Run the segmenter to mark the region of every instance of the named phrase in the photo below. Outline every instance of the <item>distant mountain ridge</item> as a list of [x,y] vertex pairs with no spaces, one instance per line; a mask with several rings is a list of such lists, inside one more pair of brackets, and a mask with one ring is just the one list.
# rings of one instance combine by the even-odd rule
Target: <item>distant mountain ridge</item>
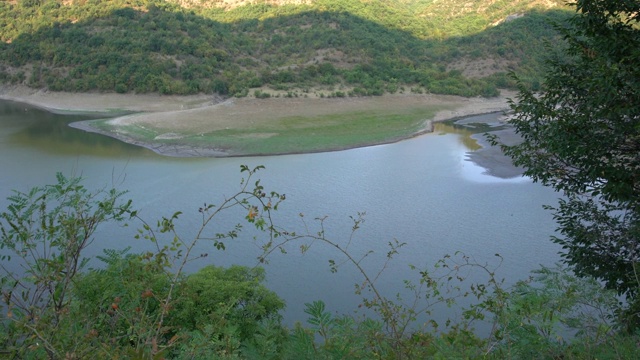
[[176,3],[178,5],[185,8],[219,8],[229,10],[243,6],[260,4],[264,4],[272,6],[299,5],[310,5],[315,2],[312,0],[168,0],[168,2]]
[[505,73],[515,70],[531,86],[540,86],[538,73],[545,51],[542,42],[556,35],[547,20],[562,22],[570,14],[560,1],[522,0],[518,1],[406,0],[394,1],[372,0],[204,0],[117,0],[111,1],[61,0],[21,0],[0,3],[0,82],[54,90],[81,91],[154,92],[178,94],[210,92],[246,97],[251,89],[261,88],[259,95],[265,97],[277,94],[302,97],[312,89],[319,89],[329,96],[378,95],[386,92],[407,91],[492,96],[497,88],[513,85]]
[[[323,11],[346,11],[358,16],[366,14],[365,7],[375,8],[377,12],[368,14],[364,17],[370,20],[383,20],[384,15],[403,15],[406,22],[422,21],[438,28],[447,24],[442,24],[441,20],[450,21],[468,16],[483,20],[483,27],[495,26],[510,16],[534,10],[567,9],[566,1],[548,0],[473,0],[399,0],[395,1],[375,0],[238,0],[166,0],[182,7],[192,9],[218,9],[231,10],[245,6],[268,6],[277,7],[306,5],[309,9]],[[394,28],[402,28],[403,23],[396,23]]]

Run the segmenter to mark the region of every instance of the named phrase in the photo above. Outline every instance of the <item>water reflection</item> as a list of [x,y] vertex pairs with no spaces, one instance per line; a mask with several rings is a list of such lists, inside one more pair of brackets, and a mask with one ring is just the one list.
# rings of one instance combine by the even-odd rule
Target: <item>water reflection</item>
[[530,181],[530,178],[522,178],[524,169],[513,165],[511,158],[505,155],[499,147],[490,145],[484,134],[490,133],[496,136],[503,142],[511,145],[517,143],[520,139],[512,127],[508,125],[502,113],[489,113],[435,124],[434,133],[439,135],[454,134],[461,148],[457,154],[462,164],[462,174],[465,179],[477,182],[513,182]]
[[53,152],[60,155],[81,154],[92,156],[111,157],[118,157],[123,155],[132,156],[156,156],[153,152],[143,148],[121,142],[114,139],[97,134],[89,133],[67,126],[72,122],[102,118],[107,115],[103,113],[80,113],[56,114],[35,107],[20,103],[8,101],[0,101],[0,138],[4,138],[7,144],[12,146],[30,148],[49,153]]
[[489,184],[490,183],[528,183],[532,182],[531,178],[522,175],[509,177],[500,177],[492,175],[486,168],[479,165],[475,162],[469,159],[469,154],[465,153],[462,160],[463,164],[462,169],[462,176],[467,180],[479,183]]
[[459,140],[461,144],[465,146],[468,151],[475,151],[480,149],[483,147],[471,136],[477,133],[477,132],[472,131],[468,128],[463,126],[456,125],[452,122],[441,122],[434,124],[434,133],[443,135],[446,134],[455,134],[459,135]]
[[447,121],[434,124],[434,132],[437,134],[454,134],[459,135],[459,141],[465,146],[468,151],[476,151],[482,149],[484,146],[480,144],[477,140],[478,135],[493,131],[505,129],[505,125],[501,118],[501,113],[490,113],[480,115],[472,116],[461,119]]

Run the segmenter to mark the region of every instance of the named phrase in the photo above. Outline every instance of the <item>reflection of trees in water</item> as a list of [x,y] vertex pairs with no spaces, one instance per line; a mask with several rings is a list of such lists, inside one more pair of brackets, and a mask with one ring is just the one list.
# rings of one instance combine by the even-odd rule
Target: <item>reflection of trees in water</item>
[[459,135],[460,142],[470,151],[479,150],[484,147],[480,145],[477,140],[472,137],[474,134],[477,137],[488,132],[494,132],[505,128],[503,124],[496,124],[496,119],[495,114],[484,114],[470,117],[462,120],[453,120],[435,123],[434,130],[435,134],[455,134]]
[[480,131],[472,131],[470,128],[458,125],[454,125],[451,123],[434,123],[434,133],[439,134],[455,134],[459,135],[459,141],[470,151],[474,151],[478,150],[482,148],[475,139],[470,136],[482,132]]
[[115,139],[101,135],[87,132],[69,127],[70,123],[80,121],[101,118],[105,115],[97,115],[85,114],[81,115],[61,114],[56,114],[21,103],[0,101],[0,124],[4,127],[20,128],[9,136],[9,141],[45,151],[64,154],[94,155],[101,156],[112,156],[124,153],[131,154],[142,154],[148,150],[124,143]]

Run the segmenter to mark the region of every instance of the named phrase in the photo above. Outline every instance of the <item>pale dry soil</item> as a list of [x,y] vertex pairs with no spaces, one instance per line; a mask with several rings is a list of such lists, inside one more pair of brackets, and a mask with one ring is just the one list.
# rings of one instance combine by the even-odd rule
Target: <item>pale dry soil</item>
[[54,112],[64,112],[68,111],[81,112],[160,112],[176,110],[181,110],[211,105],[220,101],[220,99],[209,95],[177,96],[163,96],[155,94],[136,94],[98,93],[100,92],[87,93],[49,92],[51,91],[33,89],[22,86],[0,86],[0,98],[4,99],[22,102]]

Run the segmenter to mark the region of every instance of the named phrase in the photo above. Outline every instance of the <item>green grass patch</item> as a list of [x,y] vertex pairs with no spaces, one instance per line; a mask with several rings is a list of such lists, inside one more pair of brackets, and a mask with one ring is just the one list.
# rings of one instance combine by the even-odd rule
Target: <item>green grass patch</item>
[[356,147],[393,141],[408,137],[423,129],[425,120],[432,117],[437,109],[413,111],[402,114],[388,114],[375,111],[368,111],[307,117],[299,116],[285,118],[249,129],[228,129],[190,137],[180,140],[196,146],[212,146],[229,150],[233,154],[272,154],[325,151]]
[[108,119],[92,122],[93,127],[107,134],[123,135],[138,141],[150,144],[172,144],[224,150],[231,155],[263,155],[330,151],[391,142],[406,138],[424,129],[426,121],[434,116],[436,112],[448,108],[444,106],[392,106],[376,104],[365,110],[335,112],[335,109],[328,109],[327,114],[306,116],[300,115],[278,118],[257,122],[255,126],[247,127],[229,128],[207,132],[201,129],[183,130],[156,128],[146,124],[142,126],[134,124],[112,126]]

